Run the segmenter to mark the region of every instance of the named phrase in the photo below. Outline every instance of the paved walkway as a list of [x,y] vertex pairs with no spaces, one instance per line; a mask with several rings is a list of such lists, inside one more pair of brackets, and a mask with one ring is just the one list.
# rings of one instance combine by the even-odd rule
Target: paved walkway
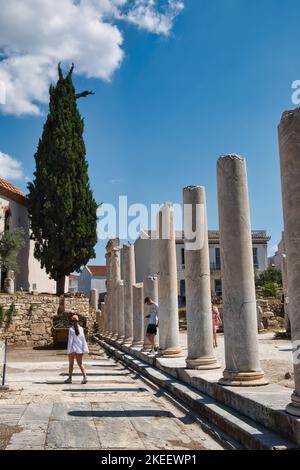
[[[292,352],[291,340],[282,340],[274,339],[274,332],[265,332],[258,335],[259,345],[259,354],[261,365],[270,383],[274,383],[293,389],[294,387]],[[225,368],[224,334],[218,334],[218,348],[214,350],[219,363]],[[187,333],[180,331],[180,344],[185,355],[187,355]],[[286,374],[290,374],[291,379],[286,378]],[[184,358],[180,361],[184,364]]]
[[10,391],[0,393],[0,447],[10,450],[49,449],[163,449],[190,450],[221,449],[220,445],[207,435],[189,414],[187,415],[167,400],[162,393],[152,389],[133,373],[106,356],[101,350],[90,355],[87,362],[89,381],[87,385],[81,385],[81,376],[76,372],[72,386],[62,383],[66,378],[67,363],[64,351],[34,350],[27,348],[14,348],[9,351],[9,364],[7,375]]

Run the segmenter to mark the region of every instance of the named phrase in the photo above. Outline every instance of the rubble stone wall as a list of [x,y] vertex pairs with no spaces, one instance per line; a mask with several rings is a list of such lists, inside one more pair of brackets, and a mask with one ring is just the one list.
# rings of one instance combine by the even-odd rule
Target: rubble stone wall
[[42,346],[48,345],[52,343],[52,327],[53,317],[57,315],[59,309],[64,303],[64,309],[67,313],[73,311],[86,317],[88,332],[92,333],[96,317],[96,313],[91,307],[87,298],[72,297],[63,299],[53,295],[34,295],[26,293],[17,293],[12,295],[4,294],[0,294],[0,338],[6,336],[10,344],[18,344],[23,345],[30,344]]

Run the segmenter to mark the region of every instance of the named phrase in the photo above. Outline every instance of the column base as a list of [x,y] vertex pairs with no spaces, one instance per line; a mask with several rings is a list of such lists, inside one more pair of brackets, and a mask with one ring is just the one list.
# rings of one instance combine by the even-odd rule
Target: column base
[[224,370],[223,374],[223,378],[220,379],[218,383],[225,386],[231,386],[250,387],[268,385],[269,381],[265,377],[263,371],[247,372],[233,372]]
[[298,395],[294,392],[291,397],[292,401],[286,408],[287,413],[297,417],[300,417],[300,396]]
[[157,357],[168,358],[183,357],[184,355],[184,354],[179,346],[178,348],[169,348],[164,350],[160,349],[158,354]]
[[123,344],[123,345],[128,347],[132,345],[133,339],[134,338],[125,338],[122,344]]
[[133,349],[137,349],[141,350],[143,347],[143,341],[138,342],[137,340],[137,342],[133,342],[131,346]]
[[221,366],[217,361],[215,357],[204,357],[206,358],[191,359],[187,358],[186,361],[187,369],[202,370],[208,370],[217,369],[221,368]]
[[125,337],[123,336],[118,336],[116,340],[116,342],[119,342],[117,343],[123,344],[123,343],[125,339]]

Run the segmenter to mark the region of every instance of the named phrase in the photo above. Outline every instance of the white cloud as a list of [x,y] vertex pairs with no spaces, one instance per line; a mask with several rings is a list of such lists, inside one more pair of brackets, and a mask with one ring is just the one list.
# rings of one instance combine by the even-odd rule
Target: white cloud
[[177,0],[169,0],[163,9],[159,10],[157,8],[157,0],[135,0],[134,6],[127,12],[126,19],[130,22],[145,30],[159,34],[168,35],[172,28],[174,19],[184,7],[183,1]]
[[124,57],[123,38],[119,25],[124,21],[129,22],[152,33],[166,35],[170,33],[175,18],[183,7],[183,0],[15,0],[0,0],[0,58],[0,82],[4,83],[6,88],[6,104],[0,106],[0,110],[6,113],[20,115],[27,114],[40,115],[40,105],[48,102],[48,84],[56,79],[57,73],[57,63],[61,62],[67,65],[74,61],[76,74],[110,81],[113,74],[120,66]]
[[7,179],[19,180],[24,178],[22,163],[7,154],[0,152],[0,178]]
[[115,179],[111,179],[110,182],[112,184],[117,184],[122,182],[122,179],[118,178],[113,178]]

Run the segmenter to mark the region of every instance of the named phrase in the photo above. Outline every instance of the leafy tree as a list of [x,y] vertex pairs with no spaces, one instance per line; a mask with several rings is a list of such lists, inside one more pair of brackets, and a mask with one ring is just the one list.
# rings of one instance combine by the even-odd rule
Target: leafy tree
[[269,267],[269,268],[257,276],[256,277],[256,286],[262,288],[265,284],[272,283],[276,283],[280,288],[282,285],[282,276],[281,272],[277,270],[273,267]]
[[57,281],[57,294],[64,293],[65,276],[79,269],[95,256],[94,247],[97,241],[97,206],[90,188],[88,173],[88,164],[86,160],[86,150],[83,138],[84,124],[77,107],[77,99],[87,96],[92,92],[84,92],[76,94],[72,79],[74,64],[67,75],[63,75],[60,64],[58,68],[59,79],[56,86],[50,86],[50,99],[49,112],[35,156],[36,168],[33,183],[28,184],[29,215],[31,222],[32,238],[35,242],[35,256],[46,270],[50,277]]
[[24,237],[25,233],[23,228],[20,227],[12,231],[5,230],[2,234],[0,240],[0,265],[2,270],[13,270],[17,272],[20,270],[18,262],[18,257],[20,250],[24,247],[25,243]]

